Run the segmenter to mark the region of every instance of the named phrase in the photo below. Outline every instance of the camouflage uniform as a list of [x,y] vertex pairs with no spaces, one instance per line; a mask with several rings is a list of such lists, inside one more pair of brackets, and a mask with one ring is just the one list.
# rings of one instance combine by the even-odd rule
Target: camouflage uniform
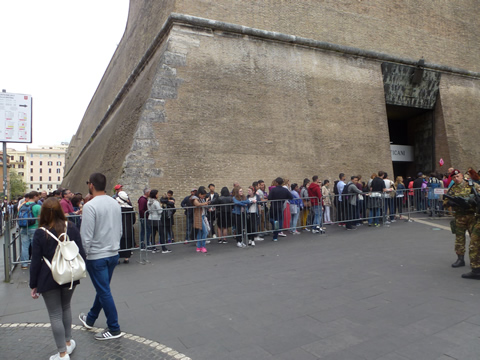
[[[456,255],[465,255],[465,245],[466,241],[465,236],[465,232],[468,231],[470,235],[469,255],[472,268],[480,268],[480,223],[479,218],[480,214],[476,215],[476,208],[472,205],[470,209],[466,209],[456,206],[452,206],[455,211],[455,223],[456,227],[455,248]],[[461,183],[452,185],[447,194],[453,196],[468,198],[472,193],[472,189],[466,180]],[[480,186],[474,183],[476,189],[480,194]],[[448,200],[447,198],[444,202],[445,207],[447,207]]]

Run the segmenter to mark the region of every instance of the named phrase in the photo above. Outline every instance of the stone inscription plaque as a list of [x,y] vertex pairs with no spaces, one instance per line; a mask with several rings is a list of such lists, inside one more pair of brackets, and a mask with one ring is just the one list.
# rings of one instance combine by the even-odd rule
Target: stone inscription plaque
[[435,105],[438,93],[441,74],[437,72],[426,70],[420,67],[414,67],[384,62],[381,67],[383,76],[385,99],[387,104],[426,109],[433,109]]

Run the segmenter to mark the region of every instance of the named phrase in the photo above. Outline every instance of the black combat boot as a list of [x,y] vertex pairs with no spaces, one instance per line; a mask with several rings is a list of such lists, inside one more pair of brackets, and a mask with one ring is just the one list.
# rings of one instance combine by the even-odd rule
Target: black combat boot
[[451,266],[454,268],[465,266],[464,255],[458,255],[458,258]]
[[480,280],[480,268],[472,268],[472,271],[468,273],[462,274],[461,278],[470,279]]

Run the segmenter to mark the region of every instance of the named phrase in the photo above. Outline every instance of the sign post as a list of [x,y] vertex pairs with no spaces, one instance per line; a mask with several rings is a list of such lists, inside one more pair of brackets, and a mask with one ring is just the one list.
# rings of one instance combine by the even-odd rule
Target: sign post
[[7,154],[7,142],[24,143],[32,143],[32,95],[7,93],[4,89],[0,95],[0,141],[3,142],[3,189],[4,197],[2,206],[5,210],[4,254],[4,260],[5,282],[10,282],[10,222],[8,208],[8,189],[7,166],[8,159]]

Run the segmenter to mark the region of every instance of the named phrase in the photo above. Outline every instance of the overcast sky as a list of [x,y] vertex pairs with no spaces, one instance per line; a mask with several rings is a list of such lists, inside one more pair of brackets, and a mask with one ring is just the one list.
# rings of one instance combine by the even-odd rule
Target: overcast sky
[[[45,1],[33,0],[0,0],[0,32],[1,36],[0,65],[0,89],[4,89],[9,93],[30,94],[33,98],[33,130],[32,145],[54,145],[70,141],[81,121],[85,111],[96,89],[125,30],[128,13],[129,0],[49,0]],[[8,148],[25,149],[25,144],[8,143]]]

